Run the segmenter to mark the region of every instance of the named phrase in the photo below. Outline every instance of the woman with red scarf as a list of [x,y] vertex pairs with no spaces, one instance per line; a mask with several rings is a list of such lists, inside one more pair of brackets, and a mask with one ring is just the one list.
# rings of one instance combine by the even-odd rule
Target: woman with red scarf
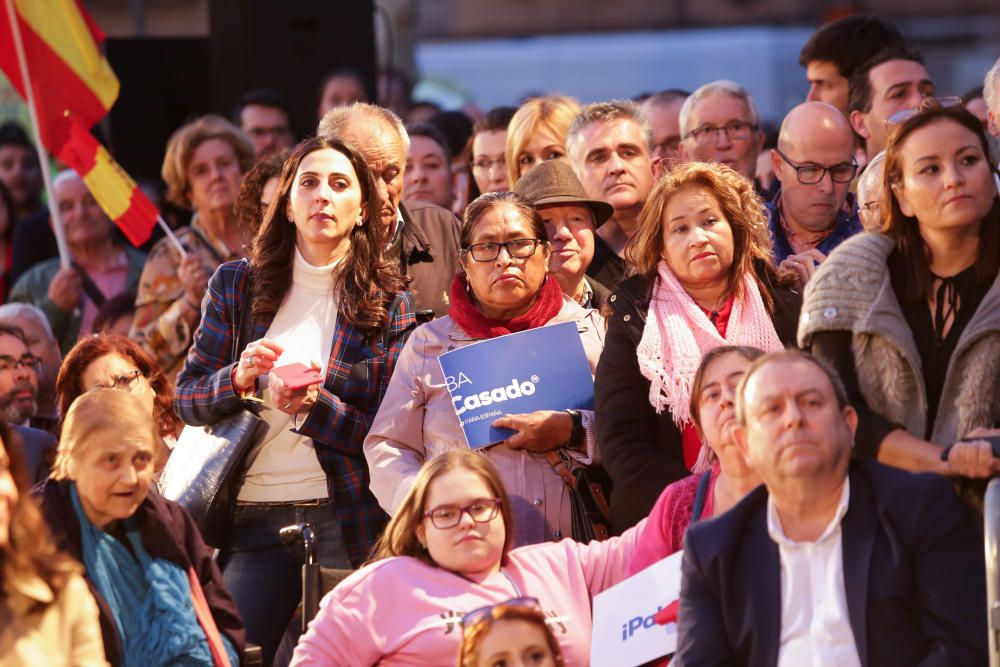
[[[593,374],[603,345],[605,322],[596,311],[584,309],[562,295],[558,283],[547,272],[550,246],[543,221],[534,206],[514,192],[498,192],[482,195],[467,207],[461,237],[461,270],[451,285],[449,315],[418,327],[401,353],[382,405],[363,444],[371,475],[371,489],[383,508],[394,515],[409,491],[423,462],[445,451],[468,448],[437,358],[443,353],[482,340],[552,324],[575,321]],[[569,492],[544,455],[556,449],[564,456],[586,465],[597,459],[595,432],[590,412],[540,411],[527,414],[506,414],[492,423],[495,427],[512,429],[516,433],[484,453],[497,468],[511,498],[514,521],[514,547],[572,536]]]

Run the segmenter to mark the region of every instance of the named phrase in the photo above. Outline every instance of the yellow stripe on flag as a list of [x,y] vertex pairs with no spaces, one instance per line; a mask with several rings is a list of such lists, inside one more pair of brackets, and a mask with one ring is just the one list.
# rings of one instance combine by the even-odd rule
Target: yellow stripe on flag
[[89,87],[106,108],[110,109],[119,94],[119,81],[98,47],[88,26],[79,11],[75,0],[16,0],[16,9],[23,19]]
[[115,220],[122,216],[130,206],[132,195],[136,184],[133,180],[114,160],[102,145],[97,151],[95,164],[89,172],[83,175],[83,180],[97,202],[109,217]]

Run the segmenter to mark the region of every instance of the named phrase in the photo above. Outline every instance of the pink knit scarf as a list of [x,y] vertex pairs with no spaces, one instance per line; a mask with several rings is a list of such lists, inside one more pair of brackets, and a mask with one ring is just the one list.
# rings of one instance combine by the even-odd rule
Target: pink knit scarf
[[661,261],[637,355],[640,371],[650,382],[649,401],[658,414],[669,407],[675,424],[681,429],[691,422],[690,405],[692,384],[704,353],[720,345],[740,345],[754,347],[767,352],[781,350],[783,346],[778,337],[755,280],[746,274],[738,284],[725,338],[720,335],[715,326],[684,289],[666,263]]

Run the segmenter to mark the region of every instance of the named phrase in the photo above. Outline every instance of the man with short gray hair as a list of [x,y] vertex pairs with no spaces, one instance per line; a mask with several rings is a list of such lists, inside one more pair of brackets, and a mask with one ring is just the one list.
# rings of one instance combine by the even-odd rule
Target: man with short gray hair
[[650,193],[654,181],[650,154],[652,135],[649,122],[632,101],[613,100],[584,106],[570,128],[567,138],[567,150],[574,171],[591,199],[609,203],[615,210],[614,216],[598,228],[595,240],[595,254],[587,275],[613,290],[624,274],[625,266],[623,255],[625,246],[638,229],[640,213]]
[[401,202],[406,164],[410,140],[401,118],[390,110],[368,103],[356,102],[350,105],[334,107],[323,116],[316,131],[319,136],[340,139],[360,152],[372,173],[381,203],[380,218],[386,229],[387,253],[399,260],[401,272],[412,279],[409,288],[414,294],[418,319],[425,320],[448,313],[450,285],[458,265],[460,223],[450,211],[430,203],[419,201]]
[[689,93],[678,89],[667,89],[654,94],[642,102],[640,109],[649,121],[652,131],[652,156],[654,160],[660,160],[663,168],[668,169],[680,159],[679,148],[681,140],[679,121],[680,110]]
[[680,155],[683,160],[694,161],[712,161],[725,164],[755,183],[756,164],[757,158],[763,147],[764,134],[760,128],[759,113],[755,102],[749,92],[737,83],[727,80],[718,80],[702,86],[686,99],[680,110],[679,120],[681,136]]
[[31,424],[46,431],[52,428],[59,422],[56,380],[62,360],[61,351],[44,312],[35,305],[19,302],[0,305],[0,325],[16,327],[22,331],[31,354],[40,359],[41,363],[38,372],[38,389],[37,408]]
[[1000,57],[987,72],[984,79],[983,91],[983,95],[988,111],[988,131],[1000,141]]

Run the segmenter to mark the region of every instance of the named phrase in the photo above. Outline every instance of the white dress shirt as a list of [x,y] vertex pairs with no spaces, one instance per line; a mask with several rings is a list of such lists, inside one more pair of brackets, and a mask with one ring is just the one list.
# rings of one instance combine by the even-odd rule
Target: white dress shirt
[[841,499],[836,513],[817,540],[797,543],[786,536],[771,497],[767,500],[767,525],[769,534],[778,546],[781,572],[781,626],[777,667],[860,667],[860,660],[849,619],[844,582],[841,522],[849,507],[849,480],[845,478]]

